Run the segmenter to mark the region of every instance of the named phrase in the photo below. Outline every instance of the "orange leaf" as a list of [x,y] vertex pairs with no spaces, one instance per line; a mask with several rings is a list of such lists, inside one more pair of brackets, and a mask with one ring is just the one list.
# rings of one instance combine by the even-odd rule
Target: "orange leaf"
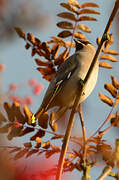
[[75,32],[74,35],[74,37],[81,39],[85,39],[85,35],[84,34],[79,32]]
[[107,82],[104,86],[105,90],[106,89],[115,99],[117,95],[117,90],[112,84],[108,83]]
[[54,151],[59,152],[61,151],[59,147],[52,144],[51,147]]
[[101,40],[101,38],[99,36],[96,40],[98,46],[100,44]]
[[114,105],[113,104],[113,100],[110,98],[100,93],[99,96],[101,100],[102,101],[110,106]]
[[52,67],[53,65],[51,61],[46,61],[39,59],[36,58],[35,61],[38,66],[45,66]]
[[42,68],[41,67],[37,68],[38,72],[39,70],[42,75],[49,75],[53,73],[55,73],[55,69],[49,67],[47,68]]
[[68,3],[60,3],[61,6],[72,12],[77,13],[77,9],[70,4]]
[[115,50],[109,50],[107,49],[103,51],[105,53],[115,55],[119,55],[119,52]]
[[24,113],[28,124],[31,125],[32,123],[32,116],[33,114],[32,113],[26,105],[24,105]]
[[58,46],[57,43],[54,43],[54,44],[51,51],[52,59],[56,59],[58,52],[60,48],[59,44]]
[[4,108],[7,114],[9,121],[13,122],[15,120],[14,111],[13,113],[12,108],[10,104],[6,102],[4,104]]
[[92,9],[82,9],[78,12],[79,16],[81,14],[101,14],[97,11]]
[[49,123],[52,130],[56,132],[58,129],[57,123],[56,122],[54,123],[53,121],[55,117],[55,113],[53,112],[52,111],[50,115],[50,119]]
[[69,54],[68,48],[66,48],[55,60],[55,65],[61,65],[65,60],[68,56]]
[[61,40],[63,39],[57,36],[52,36],[52,40],[53,39],[55,43],[59,44],[60,46],[64,46],[65,48],[66,44],[64,40]]
[[57,22],[57,26],[62,29],[73,29],[73,24],[69,22],[65,21],[62,21],[58,23]]
[[42,149],[43,148],[47,149],[50,148],[50,141],[46,141],[48,142],[44,142],[42,145]]
[[34,128],[28,127],[26,127],[23,131],[22,129],[19,135],[19,136],[23,136],[34,131]]
[[16,33],[20,36],[19,37],[24,39],[25,41],[25,34],[23,30],[19,27],[15,27],[15,29]]
[[58,37],[65,38],[71,36],[73,34],[69,31],[63,31],[59,33],[58,36]]
[[81,8],[90,7],[100,8],[99,7],[96,3],[85,3],[81,5]]
[[73,0],[68,0],[68,4],[75,6],[78,8],[81,8],[81,5],[77,2],[79,1]]
[[115,62],[119,61],[114,57],[110,55],[102,55],[100,58],[100,59],[107,60],[114,62]]
[[118,89],[119,89],[119,83],[115,77],[111,76],[112,83],[115,88]]
[[65,18],[69,20],[76,21],[77,20],[74,14],[67,12],[63,12],[56,15],[62,18]]
[[76,29],[82,30],[83,31],[89,33],[91,32],[91,29],[87,26],[83,24],[80,24],[76,26]]
[[35,141],[38,143],[41,143],[41,137],[36,137]]
[[26,148],[20,151],[15,155],[14,160],[17,160],[23,157],[29,150]]
[[78,21],[97,21],[97,19],[93,17],[89,16],[82,16],[80,17],[79,17]]
[[26,142],[28,143],[24,143],[24,147],[29,148],[33,147],[32,146],[31,142]]
[[114,108],[115,107],[119,104],[119,98],[117,98],[114,104]]
[[30,157],[31,156],[39,151],[38,149],[33,149],[31,150],[27,153],[26,158]]
[[44,136],[45,135],[45,131],[44,131],[40,129],[41,130],[36,131],[38,132],[29,139],[32,141],[36,141],[36,138],[39,137],[40,138]]
[[99,62],[99,66],[103,68],[106,68],[111,69],[112,67],[113,66],[106,62]]
[[44,75],[43,78],[48,81],[52,81],[51,80],[55,74],[55,72],[49,75]]
[[35,38],[33,34],[31,33],[27,33],[27,40],[31,42],[33,44],[35,44]]

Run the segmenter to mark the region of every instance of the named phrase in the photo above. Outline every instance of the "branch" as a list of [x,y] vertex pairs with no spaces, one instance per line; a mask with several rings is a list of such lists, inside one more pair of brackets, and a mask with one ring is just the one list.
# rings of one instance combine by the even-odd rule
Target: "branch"
[[106,176],[107,177],[109,175],[112,169],[112,166],[106,166],[103,171],[103,172],[99,178],[96,180],[104,180]]
[[79,103],[80,99],[80,98],[90,76],[95,65],[100,53],[104,42],[108,39],[107,37],[107,33],[108,33],[111,26],[113,20],[119,7],[119,0],[117,0],[114,7],[108,22],[102,37],[101,40],[100,44],[99,45],[95,55],[88,72],[83,82],[84,83],[81,83],[82,79],[80,82],[80,87],[79,87],[80,89],[79,94],[76,95],[75,101],[73,106],[72,109],[68,124],[65,135],[60,156],[58,164],[58,167],[56,176],[56,180],[61,180],[61,176],[62,174],[64,161],[66,153],[67,150],[70,137],[72,128],[73,127],[75,115],[78,108]]

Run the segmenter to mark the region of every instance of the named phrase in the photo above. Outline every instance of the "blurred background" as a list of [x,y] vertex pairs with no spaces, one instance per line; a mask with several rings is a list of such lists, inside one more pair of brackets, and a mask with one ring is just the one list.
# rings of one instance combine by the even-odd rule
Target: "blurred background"
[[[50,40],[51,36],[57,35],[60,30],[56,27],[56,23],[57,23],[59,19],[56,15],[64,10],[59,4],[63,1],[57,0],[48,0],[0,0],[0,65],[1,63],[0,70],[1,68],[0,77],[0,83],[1,102],[8,99],[7,94],[10,89],[15,88],[16,96],[10,98],[23,97],[30,106],[31,111],[35,112],[40,105],[42,101],[46,88],[47,90],[48,83],[46,80],[42,79],[41,75],[36,69],[36,65],[32,56],[31,58],[30,50],[26,51],[24,47],[26,42],[19,38],[14,29],[17,26],[22,28],[26,33],[29,32],[33,33],[35,37],[37,37],[42,41],[46,41]],[[87,136],[91,135],[98,127],[104,120],[107,116],[110,109],[111,108],[101,102],[98,96],[99,92],[104,93],[105,95],[104,84],[107,82],[111,82],[110,76],[113,75],[119,80],[119,63],[113,63],[113,69],[110,70],[106,69],[100,68],[98,80],[97,84],[93,92],[87,99],[83,104],[83,109],[85,124],[87,131]],[[96,38],[102,35],[108,19],[114,4],[114,1],[108,0],[109,1],[104,1],[92,0],[99,5],[99,10],[100,14],[97,18],[98,22],[90,22],[86,23],[92,28],[92,34],[86,34],[87,39],[93,43],[96,47]],[[33,157],[30,160],[24,161],[24,164],[29,166],[30,171],[37,172],[40,167],[43,170],[44,167],[50,167],[51,165],[56,163],[54,158],[50,158],[46,161],[44,157],[41,158]],[[111,33],[113,33],[114,43],[111,48],[119,51],[119,38],[118,34],[119,24],[119,14],[117,14],[111,29]],[[112,129],[105,135],[105,139],[107,139],[109,144],[113,145],[116,139],[119,135],[117,127]],[[79,179],[80,176],[78,171],[75,170],[71,173],[64,173],[63,179]],[[74,126],[75,132],[73,131],[74,135],[81,135],[81,131],[79,133],[80,125],[78,117]],[[35,82],[33,81],[37,81],[39,89],[34,91],[29,88],[29,83]],[[100,176],[101,170],[99,166],[98,171],[95,167],[92,173],[92,179],[95,179],[97,176],[97,172]],[[17,141],[17,139],[7,143],[14,144],[14,143],[19,144],[26,140],[25,139]],[[40,165],[39,160],[40,158],[43,162],[43,166]],[[82,4],[84,0],[77,1]],[[64,129],[59,129],[64,133]],[[84,2],[90,2],[89,0]],[[4,140],[7,141],[5,138],[4,136]],[[48,180],[51,178],[47,177]],[[39,178],[34,176],[35,178]]]

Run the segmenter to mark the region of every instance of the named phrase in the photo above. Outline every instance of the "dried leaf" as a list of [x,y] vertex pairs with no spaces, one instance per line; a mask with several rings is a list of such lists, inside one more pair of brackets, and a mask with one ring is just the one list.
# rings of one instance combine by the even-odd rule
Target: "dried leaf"
[[66,59],[66,57],[67,59],[69,55],[69,51],[67,47],[61,54],[58,54],[60,55],[56,58],[54,63],[56,64],[54,65],[61,65]]
[[69,31],[65,31],[67,30],[60,32],[58,35],[58,37],[65,38],[71,36],[73,34]]
[[76,26],[76,29],[81,30],[85,32],[90,33],[91,31],[91,29],[87,26],[83,24],[80,24]]
[[114,106],[115,108],[119,103],[119,99],[118,97],[115,101]]
[[114,127],[119,127],[119,116],[117,116],[111,119],[111,125],[116,126]]
[[31,142],[26,142],[28,143],[24,143],[24,147],[29,148],[33,147],[32,146]]
[[54,74],[55,73],[55,69],[51,67],[46,67],[48,68],[43,67],[45,68],[38,67],[37,70],[40,71],[41,74],[43,75],[47,75]]
[[113,66],[106,62],[99,62],[99,66],[103,68],[111,69],[112,67]]
[[74,48],[75,47],[75,43],[73,43],[70,41],[66,41],[65,44],[67,48]]
[[27,42],[25,46],[26,50],[27,50],[32,46],[28,43]]
[[47,158],[51,157],[55,152],[56,151],[50,150],[48,151],[46,151],[45,156]]
[[50,148],[50,141],[46,141],[48,142],[44,142],[42,145],[42,149],[43,148],[47,149]]
[[35,61],[38,66],[45,66],[52,67],[53,65],[54,64],[50,61],[46,61],[39,59],[36,58]]
[[57,122],[53,122],[55,117],[55,113],[53,112],[52,111],[50,115],[50,119],[49,123],[52,130],[56,132],[58,128],[57,124],[55,123]]
[[100,59],[107,60],[114,62],[115,62],[119,61],[114,57],[110,55],[102,55],[100,58]]
[[81,5],[81,8],[90,7],[100,8],[99,7],[96,3],[94,3],[90,2],[92,3],[88,2],[90,3],[85,3]]
[[61,40],[63,39],[57,36],[52,36],[52,40],[53,39],[55,43],[59,44],[60,46],[64,46],[65,48],[66,44],[64,40]]
[[74,35],[75,38],[84,39],[85,39],[85,35],[84,34],[79,32],[75,32]]
[[42,137],[36,137],[35,141],[40,144],[42,139],[40,138]]
[[41,118],[38,118],[38,122],[39,126],[45,129],[47,129],[48,125],[48,112],[46,112],[39,117]]
[[100,44],[101,40],[101,38],[99,36],[96,40],[98,46]]
[[19,27],[15,27],[15,29],[16,33],[20,36],[19,37],[24,39],[25,41],[25,34],[23,30]]
[[79,1],[73,0],[68,0],[68,4],[75,6],[78,8],[81,8],[81,5],[77,2]]
[[59,147],[52,144],[51,147],[54,151],[59,152],[61,151]]
[[16,102],[14,102],[12,106],[12,110],[14,114],[14,115],[19,123],[20,123],[24,124],[26,121],[25,116],[24,118],[23,113],[21,113],[20,109],[20,105]]
[[80,17],[79,17],[78,21],[97,21],[97,19],[93,17],[89,16],[82,16]]
[[67,12],[63,12],[56,15],[62,18],[68,19],[69,20],[76,21],[77,20],[74,14]]
[[65,137],[62,135],[56,135],[51,138],[52,139],[56,140],[54,139],[60,139]]
[[7,124],[2,127],[0,127],[0,133],[8,133],[9,129],[10,130],[13,125],[10,123]]
[[73,29],[73,24],[69,22],[65,21],[62,21],[58,23],[57,22],[57,26],[62,29]]
[[35,38],[33,34],[31,33],[27,33],[27,40],[31,42],[33,44],[35,44]]
[[24,106],[24,113],[28,124],[31,125],[32,125],[32,116],[33,114],[25,104]]
[[52,57],[51,58],[55,60],[57,56],[58,52],[60,48],[60,46],[55,43],[52,48],[51,53]]
[[10,132],[7,137],[9,141],[10,140],[11,140],[15,137],[19,136],[21,132],[23,127],[19,127],[17,128],[12,128]]
[[23,157],[29,150],[26,148],[20,151],[15,155],[14,160],[17,160]]
[[44,136],[45,135],[45,131],[44,131],[40,129],[41,130],[36,131],[38,132],[29,139],[32,141],[36,141],[36,138],[39,137],[40,138]]
[[10,154],[21,150],[21,148],[17,147],[15,147],[15,148],[8,152]]
[[27,153],[26,158],[30,157],[31,156],[39,151],[38,149],[33,149],[31,150]]
[[97,15],[101,14],[97,11],[92,9],[81,9],[78,13],[79,15],[84,14],[99,14]]
[[101,100],[102,101],[110,106],[113,106],[113,100],[110,98],[100,93],[99,96]]
[[7,114],[9,121],[13,122],[15,120],[14,113],[12,111],[11,105],[9,103],[5,102],[4,104],[4,108]]
[[111,76],[112,83],[115,88],[118,89],[119,89],[119,83],[116,78],[116,77]]
[[115,50],[111,50],[105,49],[103,52],[107,54],[118,55],[119,55],[119,52]]
[[61,6],[72,12],[77,13],[77,9],[75,7],[68,3],[60,3]]
[[40,148],[41,147],[41,143],[36,143],[34,147],[36,148]]
[[34,128],[28,127],[25,128],[25,129],[20,132],[19,136],[23,136],[34,131]]
[[115,99],[117,95],[117,90],[112,84],[108,83],[107,82],[104,86],[105,90],[106,89]]
[[68,157],[71,158],[75,158],[76,156],[76,154],[72,153],[68,153]]
[[44,75],[43,78],[48,81],[52,81],[51,80],[55,74],[55,72],[49,75]]

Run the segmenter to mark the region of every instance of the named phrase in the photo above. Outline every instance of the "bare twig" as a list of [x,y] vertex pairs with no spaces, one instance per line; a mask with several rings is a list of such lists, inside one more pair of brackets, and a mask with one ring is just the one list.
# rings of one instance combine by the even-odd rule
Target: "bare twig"
[[83,160],[85,164],[86,154],[86,132],[84,124],[84,120],[82,110],[82,106],[80,103],[79,108],[79,115],[82,129],[83,139]]
[[88,72],[83,82],[83,83],[84,84],[80,83],[80,87],[79,87],[80,89],[79,94],[77,94],[71,113],[68,124],[65,135],[62,147],[62,149],[59,160],[58,164],[58,168],[56,178],[56,180],[61,180],[61,178],[63,167],[65,157],[69,141],[71,133],[71,132],[73,125],[75,116],[79,103],[81,95],[87,83],[88,79],[89,79],[93,69],[96,63],[101,50],[104,42],[107,40],[107,31],[108,33],[111,26],[113,20],[119,7],[119,0],[117,0],[114,7],[108,22],[104,32],[102,38],[95,55]]
[[96,179],[98,180],[104,180],[110,173],[112,169],[112,166],[106,166],[103,171],[103,172],[99,178]]

